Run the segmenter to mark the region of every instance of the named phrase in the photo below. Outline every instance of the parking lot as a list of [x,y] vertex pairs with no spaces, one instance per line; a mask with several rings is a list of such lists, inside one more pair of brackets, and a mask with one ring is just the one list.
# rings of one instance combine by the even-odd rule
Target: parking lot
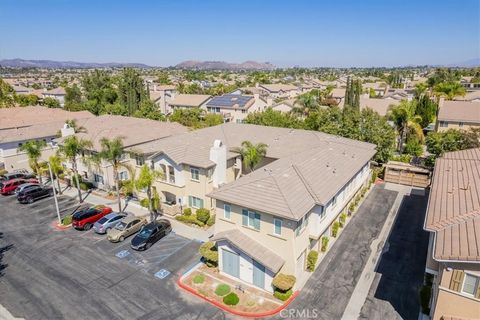
[[[54,228],[53,223],[56,218],[54,202],[52,198],[43,199],[29,205],[19,205],[13,196],[2,197],[0,199],[0,213],[1,217],[0,232],[0,303],[15,316],[30,319],[63,319],[68,318],[99,319],[222,319],[226,316],[218,309],[191,296],[182,292],[175,284],[176,278],[199,260],[198,250],[200,243],[184,238],[172,233],[155,244],[147,251],[137,252],[130,249],[130,237],[121,243],[111,243],[102,235],[95,234],[93,230],[87,231],[80,231],[69,229],[61,231]],[[78,207],[75,200],[65,196],[60,196],[59,201],[62,215],[70,213]]]

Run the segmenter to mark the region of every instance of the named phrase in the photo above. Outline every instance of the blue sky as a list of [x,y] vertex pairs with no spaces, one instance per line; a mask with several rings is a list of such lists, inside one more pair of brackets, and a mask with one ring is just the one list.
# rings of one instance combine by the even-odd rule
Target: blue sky
[[451,64],[480,57],[480,0],[459,1],[423,0],[342,1],[268,0],[246,1],[180,0],[170,1],[130,0],[41,0],[0,0],[0,59],[12,58],[66,60],[86,62],[137,62],[160,66],[169,66],[185,60],[222,60],[232,62],[241,62],[247,60],[268,61],[278,66],[389,66],[427,64]]

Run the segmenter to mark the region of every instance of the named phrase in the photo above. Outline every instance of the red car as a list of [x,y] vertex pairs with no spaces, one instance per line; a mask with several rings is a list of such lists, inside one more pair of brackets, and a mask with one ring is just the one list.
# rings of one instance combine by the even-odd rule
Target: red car
[[10,179],[12,180],[2,181],[0,183],[0,193],[3,195],[13,194],[14,193],[16,188],[21,185],[27,183],[38,183],[38,180],[34,179]]
[[75,229],[80,230],[89,230],[94,224],[97,221],[106,215],[112,212],[112,208],[101,205],[96,206],[82,209],[73,213],[72,218],[72,225]]

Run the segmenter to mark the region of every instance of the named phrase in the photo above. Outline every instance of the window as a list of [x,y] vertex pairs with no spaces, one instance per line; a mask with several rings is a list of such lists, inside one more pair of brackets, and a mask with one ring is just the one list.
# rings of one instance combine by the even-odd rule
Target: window
[[203,208],[203,199],[198,198],[193,196],[189,196],[189,206],[195,208]]
[[440,121],[440,127],[448,127],[448,123],[444,121]]
[[126,171],[121,171],[123,172],[119,172],[118,177],[119,180],[122,181],[127,180],[128,178],[128,172]]
[[335,207],[337,202],[337,199],[335,195],[332,200],[332,207]]
[[480,277],[478,277],[465,273],[464,282],[463,281],[462,292],[464,293],[475,296],[477,289],[479,285]]
[[244,122],[244,120],[240,119],[236,119],[236,123],[240,124]]
[[296,235],[298,236],[301,232],[308,224],[308,218],[307,216],[303,216],[301,220],[297,221],[297,223],[295,231]]
[[168,166],[168,170],[169,182],[171,183],[175,183],[175,172],[173,167],[172,166]]
[[252,229],[260,230],[260,214],[259,214],[255,212],[244,209],[242,211],[242,225],[244,226],[254,228]]
[[160,180],[165,181],[166,181],[166,174],[167,176],[166,166],[164,164],[160,164],[160,170],[161,170],[163,174],[160,178]]
[[143,156],[141,155],[139,155],[135,154],[135,159],[137,167],[138,166],[143,166],[145,164],[145,160]]
[[190,169],[191,175],[191,179],[197,181],[199,181],[199,176],[200,172],[198,168],[191,167]]
[[224,218],[230,220],[231,218],[231,206],[228,204],[224,204]]
[[464,125],[464,123],[463,122],[459,122],[459,127],[463,127]]
[[275,218],[273,219],[274,225],[274,234],[277,235],[281,235],[282,227],[282,220],[280,219]]
[[96,174],[94,174],[94,180],[96,183],[103,184],[104,182],[103,176]]

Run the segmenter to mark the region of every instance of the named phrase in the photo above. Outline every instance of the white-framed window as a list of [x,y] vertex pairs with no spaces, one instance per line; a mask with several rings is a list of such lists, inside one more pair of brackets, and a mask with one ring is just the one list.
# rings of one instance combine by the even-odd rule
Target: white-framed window
[[224,218],[230,220],[231,218],[231,208],[230,204],[224,204]]
[[448,123],[444,121],[440,121],[440,127],[448,127]]
[[245,209],[243,209],[242,212],[242,225],[248,227],[252,228],[256,230],[260,230],[260,222],[261,218],[259,213]]
[[201,199],[197,197],[193,196],[189,196],[189,206],[195,208],[199,209],[204,207],[204,204],[203,199]]
[[295,232],[297,236],[301,233],[301,232],[308,224],[308,217],[306,216],[302,217],[299,221],[297,221]]
[[191,175],[191,179],[197,181],[201,180],[200,179],[199,177],[200,175],[200,170],[198,168],[192,167],[190,169]]
[[119,175],[119,180],[122,181],[127,180],[128,178],[128,172],[126,171],[121,171],[123,172],[119,172],[118,177]]
[[94,174],[94,181],[97,183],[104,184],[104,180],[102,175]]
[[159,165],[160,167],[161,172],[162,170],[163,175],[160,176],[160,180],[165,181],[166,181],[167,177],[167,170],[165,164],[161,164]]
[[462,293],[473,296],[475,296],[479,286],[480,278],[480,277],[465,273],[465,274],[462,286]]
[[273,220],[274,228],[273,233],[276,235],[281,235],[282,233],[282,220],[277,218],[274,218]]

